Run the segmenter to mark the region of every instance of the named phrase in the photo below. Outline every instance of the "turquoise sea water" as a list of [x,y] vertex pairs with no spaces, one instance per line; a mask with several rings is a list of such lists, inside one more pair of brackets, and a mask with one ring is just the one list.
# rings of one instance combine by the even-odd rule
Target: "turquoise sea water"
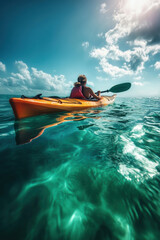
[[21,121],[15,121],[11,108],[8,102],[9,96],[1,95],[0,100],[0,232],[2,240],[49,240],[118,240],[155,240],[160,239],[160,99],[156,98],[117,98],[114,104],[106,107],[87,110],[80,112],[45,115],[26,119]]

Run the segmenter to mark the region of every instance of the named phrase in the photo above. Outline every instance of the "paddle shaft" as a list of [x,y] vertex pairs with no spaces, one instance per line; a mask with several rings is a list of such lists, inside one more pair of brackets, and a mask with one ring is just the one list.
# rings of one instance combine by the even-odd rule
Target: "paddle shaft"
[[[106,90],[104,91],[100,91],[100,93],[110,92],[108,91],[110,90]],[[95,92],[95,94],[98,94],[98,92]]]

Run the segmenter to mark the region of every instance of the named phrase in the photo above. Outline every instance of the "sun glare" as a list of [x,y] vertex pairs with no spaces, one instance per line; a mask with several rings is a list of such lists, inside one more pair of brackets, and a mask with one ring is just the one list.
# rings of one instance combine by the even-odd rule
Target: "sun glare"
[[127,0],[126,3],[126,10],[129,10],[127,11],[133,12],[137,14],[140,14],[148,4],[148,0]]

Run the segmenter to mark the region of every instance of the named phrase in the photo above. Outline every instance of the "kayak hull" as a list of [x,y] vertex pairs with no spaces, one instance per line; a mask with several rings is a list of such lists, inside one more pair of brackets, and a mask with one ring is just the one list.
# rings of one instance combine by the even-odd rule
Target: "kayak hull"
[[104,97],[103,96],[101,100],[93,100],[73,99],[67,98],[57,99],[52,98],[34,99],[30,99],[24,98],[26,99],[18,98],[11,98],[9,101],[11,105],[16,119],[20,119],[24,118],[43,114],[60,112],[65,111],[69,111],[69,112],[78,110],[83,109],[97,107],[101,106],[105,106],[114,102],[116,95],[114,95],[110,97],[108,96]]

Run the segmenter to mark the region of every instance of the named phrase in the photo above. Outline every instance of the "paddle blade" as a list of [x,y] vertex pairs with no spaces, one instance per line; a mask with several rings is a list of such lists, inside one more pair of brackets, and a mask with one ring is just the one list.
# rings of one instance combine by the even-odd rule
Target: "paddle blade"
[[128,82],[126,83],[119,84],[114,86],[107,91],[111,92],[116,93],[127,91],[131,86],[131,83]]

